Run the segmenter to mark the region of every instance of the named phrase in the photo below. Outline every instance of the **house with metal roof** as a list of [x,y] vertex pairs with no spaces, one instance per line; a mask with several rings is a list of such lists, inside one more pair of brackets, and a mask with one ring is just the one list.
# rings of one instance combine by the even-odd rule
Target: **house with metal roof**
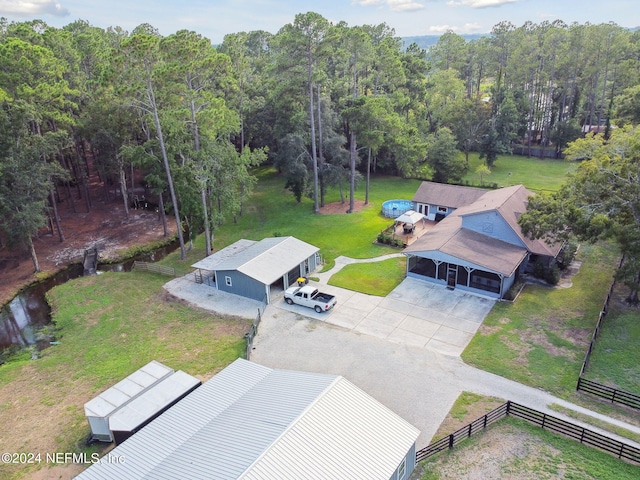
[[[542,240],[532,240],[524,235],[518,223],[519,216],[526,211],[528,199],[534,193],[519,185],[489,191],[473,188],[457,186],[453,189],[443,188],[441,184],[424,181],[420,188],[420,198],[428,202],[430,213],[432,204],[449,205],[446,213],[436,226],[403,251],[407,257],[407,275],[455,288],[466,290],[496,298],[502,298],[520,274],[532,270],[534,263],[541,262],[547,267],[553,264],[562,247],[561,243],[549,244]],[[433,186],[438,195],[453,194],[453,199],[442,198],[438,200],[433,192],[427,196],[426,192]]]
[[292,236],[267,238],[257,241],[242,239],[191,265],[199,271],[203,282],[222,291],[269,303],[276,295],[295,283],[298,278],[307,276],[317,268],[320,263],[319,249]]
[[174,479],[313,480],[322,479],[407,480],[415,466],[415,443],[420,431],[341,376],[274,369],[238,359],[184,399],[108,454],[123,461],[95,463],[76,478],[80,480],[119,479]]

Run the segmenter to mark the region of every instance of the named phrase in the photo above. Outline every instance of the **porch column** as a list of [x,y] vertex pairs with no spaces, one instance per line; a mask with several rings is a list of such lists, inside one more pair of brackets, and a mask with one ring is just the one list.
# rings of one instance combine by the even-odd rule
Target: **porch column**
[[467,285],[465,286],[469,287],[470,285],[471,273],[476,270],[475,269],[471,267],[465,266],[464,267],[467,272]]

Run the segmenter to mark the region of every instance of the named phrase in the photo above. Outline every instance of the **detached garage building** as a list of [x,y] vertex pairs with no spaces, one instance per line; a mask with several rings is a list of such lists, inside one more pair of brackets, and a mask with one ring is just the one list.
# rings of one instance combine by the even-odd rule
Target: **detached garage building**
[[199,270],[202,281],[222,291],[269,303],[280,292],[295,284],[297,279],[305,276],[314,271],[320,263],[319,248],[290,236],[268,238],[258,241],[242,239],[196,263],[191,266]]
[[123,463],[95,463],[76,478],[80,480],[99,479],[165,479],[324,480],[407,480],[415,466],[415,443],[420,431],[341,376],[272,369],[242,359],[238,359],[126,442],[111,451],[110,455],[126,459]]

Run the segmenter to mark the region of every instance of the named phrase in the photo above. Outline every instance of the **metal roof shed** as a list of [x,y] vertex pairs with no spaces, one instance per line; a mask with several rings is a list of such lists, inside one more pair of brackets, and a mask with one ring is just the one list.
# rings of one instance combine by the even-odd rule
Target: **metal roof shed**
[[152,361],[85,404],[85,414],[90,426],[93,438],[100,441],[120,443],[155,418],[161,413],[198,387],[201,383],[198,379],[181,371],[177,372],[157,361]]
[[279,290],[284,290],[294,283],[297,278],[307,275],[316,269],[320,261],[318,248],[294,237],[293,236],[265,238],[258,242],[243,239],[191,265],[200,271],[202,281],[214,286],[219,290],[269,303]]
[[286,480],[321,479],[403,480],[408,479],[415,465],[415,443],[420,431],[341,376],[271,369],[242,359],[238,359],[179,403],[167,411],[130,439],[109,453],[127,461],[96,463],[76,477],[80,480],[124,478],[131,479],[235,479]]

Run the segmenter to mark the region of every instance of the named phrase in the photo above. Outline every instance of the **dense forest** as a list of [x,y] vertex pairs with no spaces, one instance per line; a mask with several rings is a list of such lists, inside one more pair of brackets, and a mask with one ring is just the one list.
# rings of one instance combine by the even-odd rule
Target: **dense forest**
[[[612,24],[527,23],[518,27],[506,21],[495,26],[490,35],[469,41],[449,31],[428,52],[414,44],[405,47],[388,24],[353,26],[332,23],[316,13],[305,13],[273,34],[262,31],[231,33],[216,47],[196,32],[182,31],[164,37],[152,26],[144,23],[129,33],[117,27],[101,29],[79,20],[58,30],[41,21],[14,23],[0,21],[0,238],[4,248],[29,248],[38,271],[37,255],[31,239],[47,224],[64,240],[55,205],[60,192],[75,189],[89,211],[92,205],[87,188],[88,169],[97,169],[106,188],[119,189],[125,217],[141,191],[189,232],[206,231],[208,253],[216,227],[240,212],[255,183],[251,167],[268,161],[275,165],[295,197],[311,196],[317,213],[328,187],[338,189],[352,210],[357,182],[367,182],[373,172],[457,183],[467,170],[468,152],[478,151],[489,169],[506,153],[559,157],[567,144],[594,130],[608,136],[612,129],[640,122],[640,34]],[[143,186],[136,178],[136,172],[144,172]],[[185,240],[179,228],[183,257]]]

